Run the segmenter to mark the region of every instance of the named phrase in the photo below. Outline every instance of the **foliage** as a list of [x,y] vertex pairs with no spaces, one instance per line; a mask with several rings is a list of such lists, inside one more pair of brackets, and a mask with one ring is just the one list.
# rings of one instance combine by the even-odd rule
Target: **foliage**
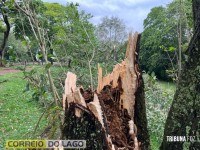
[[[115,53],[111,47],[110,56],[105,54],[104,48],[101,42],[102,38],[98,42],[95,32],[95,27],[88,21],[92,16],[88,14],[83,11],[78,11],[79,4],[69,3],[65,6],[61,5],[57,3],[44,3],[40,1],[31,1],[30,8],[36,12],[38,21],[40,25],[45,31],[47,33],[45,37],[46,39],[48,55],[48,60],[52,60],[62,64],[70,69],[80,77],[78,83],[84,86],[89,85],[89,79],[91,75],[92,75],[92,78],[98,78],[92,74],[96,73],[97,63],[101,63],[109,72],[112,66],[124,58],[125,42],[124,42],[126,35],[126,28],[122,21],[119,18],[115,17],[104,19],[105,23],[102,22],[101,26],[101,30],[106,28],[112,27],[112,43],[115,44]],[[41,53],[37,43],[32,32],[30,24],[28,18],[21,12],[19,10],[14,19],[15,29],[14,27],[14,32],[17,39],[21,40],[23,45],[27,48],[29,61],[31,59],[33,60],[41,61],[38,56],[43,57]],[[94,59],[90,59],[94,56],[92,55],[96,55]],[[103,59],[106,55],[107,61]],[[107,46],[106,51],[109,51]],[[23,60],[20,57],[19,60]],[[89,76],[90,69],[91,71]]]
[[24,76],[27,81],[28,81],[26,87],[25,92],[28,91],[26,92],[30,91],[32,96],[32,99],[38,101],[43,107],[47,108],[52,101],[53,97],[50,91],[50,88],[47,75],[45,70],[42,68],[34,68],[29,71],[24,70]]
[[30,56],[27,48],[26,45],[24,45],[23,41],[19,40],[17,40],[12,32],[11,32],[8,40],[8,44],[6,45],[8,45],[5,51],[5,59],[9,62],[23,62],[27,60],[31,60],[31,56]]
[[[182,33],[181,32],[182,40],[182,53],[184,53],[186,49],[184,49],[190,40],[190,36],[192,28],[191,23],[190,17],[192,16],[191,6],[191,2],[184,0],[182,8],[181,9],[178,0],[175,0],[166,7],[161,6],[152,8],[146,19],[144,21],[144,30],[142,34],[141,42],[140,61],[143,70],[147,72],[155,72],[156,76],[161,79],[169,79],[168,75],[166,70],[173,70],[176,72],[178,68],[178,61],[177,63],[178,57],[177,52],[179,49],[179,43],[178,39],[180,35],[178,29],[181,23]],[[166,51],[166,49],[170,49],[170,47],[173,47],[177,50],[173,51]],[[187,19],[182,19],[180,23],[180,15],[182,15],[181,19],[182,18],[189,18]]]
[[[24,36],[30,37],[29,38],[30,40],[34,40],[34,35],[32,31],[32,28],[29,21],[28,17],[27,17],[20,11],[16,8],[17,10],[16,16],[12,19],[14,19],[15,28],[14,26],[14,33],[16,38],[19,39],[24,40]],[[18,4],[23,8],[24,6],[22,5],[27,5],[27,6],[30,10],[34,10],[34,11],[37,15],[35,19],[38,19],[38,22],[40,22],[40,25],[44,26],[48,25],[47,24],[46,20],[47,21],[42,14],[43,14],[46,9],[43,2],[40,0],[35,0],[31,1],[27,0],[29,1],[20,1],[22,2]]]
[[[126,26],[123,21],[117,17],[112,16],[110,18],[106,16],[102,18],[101,23],[100,23],[97,25],[96,34],[99,41],[98,55],[104,55],[104,57],[100,57],[99,60],[101,62],[112,65],[120,61],[119,60],[119,59],[124,56],[121,56],[122,52],[121,53],[124,44],[127,39],[128,36]],[[115,63],[112,63],[113,62]]]
[[[46,72],[46,69],[51,66],[47,65],[46,66],[45,68],[44,68],[40,66],[32,66],[32,68],[28,70],[24,70],[24,74],[26,81],[27,79],[26,89],[23,91],[30,94],[32,100],[37,102],[42,106],[45,111],[44,116],[41,118],[45,117],[47,120],[47,125],[45,130],[48,130],[43,132],[44,136],[47,134],[49,139],[50,138],[58,138],[60,125],[60,121],[62,114],[63,109],[60,107],[61,103],[60,101],[59,103],[60,105],[58,106],[54,104],[53,97],[48,80],[48,76]],[[55,66],[51,68],[52,72],[53,72],[52,75],[55,79],[55,84],[56,88],[58,88],[59,95],[62,95],[63,91],[62,84],[59,83],[64,80],[64,76],[59,78],[58,79],[58,75],[59,77],[61,72],[63,72],[62,68]]]
[[[45,36],[46,48],[48,52],[48,61],[52,60],[61,63],[67,67],[72,69],[76,73],[80,72],[81,69],[83,73],[79,75],[87,79],[81,84],[89,84],[88,76],[89,72],[88,62],[92,58],[94,50],[96,46],[96,37],[94,33],[94,26],[88,21],[92,16],[88,14],[83,11],[78,11],[78,4],[69,3],[65,6],[61,5],[57,3],[44,3],[41,1],[32,1],[30,5],[33,5],[37,15],[39,17],[38,20],[42,29],[45,30],[46,35]],[[26,16],[19,12],[15,20],[16,27],[15,28],[15,36],[20,39],[24,41],[29,46],[29,50],[34,56],[39,61],[39,56],[43,57],[40,51],[40,48],[38,48],[38,44],[34,38],[28,18]],[[94,72],[94,64],[96,69],[96,64],[92,63],[91,68],[92,72]],[[24,37],[28,37],[30,42],[28,44]]]
[[143,76],[145,84],[145,95],[147,112],[148,126],[149,131],[151,140],[152,149],[155,150],[159,147],[162,141],[162,138],[164,130],[164,126],[167,116],[173,97],[175,91],[174,84],[163,82],[157,81],[156,77],[154,73],[150,74],[152,75],[144,74]]

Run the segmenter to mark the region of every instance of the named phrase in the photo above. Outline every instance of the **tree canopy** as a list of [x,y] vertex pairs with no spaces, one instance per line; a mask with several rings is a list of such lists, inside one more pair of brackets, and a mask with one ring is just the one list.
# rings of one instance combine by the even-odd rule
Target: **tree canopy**
[[[141,54],[140,61],[143,69],[148,72],[154,72],[159,78],[164,79],[168,78],[169,73],[174,72],[170,78],[174,78],[178,71],[178,65],[179,57],[178,52],[181,48],[181,54],[184,58],[180,63],[184,63],[185,56],[184,53],[191,37],[192,26],[191,25],[191,18],[192,14],[191,7],[191,1],[183,1],[183,3],[181,6],[178,0],[175,0],[166,7],[161,6],[152,8],[146,19],[144,21],[144,30],[142,34],[141,47]],[[181,41],[179,40],[181,36]]]

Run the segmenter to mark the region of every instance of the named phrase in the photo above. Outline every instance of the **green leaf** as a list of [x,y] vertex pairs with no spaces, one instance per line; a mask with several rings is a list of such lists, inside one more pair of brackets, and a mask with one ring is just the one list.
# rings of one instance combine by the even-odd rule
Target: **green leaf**
[[44,56],[42,54],[36,54],[36,59],[40,59]]
[[176,48],[171,46],[171,48],[170,46],[168,51],[170,52],[174,52],[176,49]]
[[52,65],[53,64],[49,63],[45,66],[45,69],[49,69]]

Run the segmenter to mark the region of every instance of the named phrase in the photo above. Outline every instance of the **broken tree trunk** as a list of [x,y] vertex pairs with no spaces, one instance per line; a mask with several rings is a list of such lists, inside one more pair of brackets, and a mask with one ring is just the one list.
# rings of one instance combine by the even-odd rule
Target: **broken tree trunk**
[[81,88],[76,88],[76,75],[72,73],[68,72],[65,84],[65,92],[63,95],[63,107],[65,111],[65,115],[63,133],[63,139],[82,139],[86,140],[86,146],[88,150],[105,150],[128,149],[141,150],[150,149],[149,141],[149,137],[147,129],[147,124],[145,104],[144,97],[143,82],[138,63],[138,57],[140,34],[139,36],[136,32],[134,36],[130,35],[127,48],[125,60],[120,64],[116,65],[111,73],[104,77],[102,75],[102,68],[98,65],[98,86],[96,91],[86,90],[85,91]]

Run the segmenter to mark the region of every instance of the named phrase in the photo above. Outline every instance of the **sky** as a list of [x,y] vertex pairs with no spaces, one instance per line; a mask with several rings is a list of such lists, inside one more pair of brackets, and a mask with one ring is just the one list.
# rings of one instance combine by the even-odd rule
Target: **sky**
[[44,0],[42,1],[49,2],[56,2],[61,4],[66,5],[67,2],[78,2],[80,5],[80,10],[86,10],[84,11],[93,15],[93,17],[90,21],[94,24],[96,25],[101,22],[101,18],[105,16],[110,16],[108,17],[114,16],[120,18],[124,22],[127,27],[129,31],[136,32],[134,31],[141,32],[143,31],[143,21],[147,16],[151,9],[152,8],[158,6],[165,6],[171,2],[173,1],[171,0]]

